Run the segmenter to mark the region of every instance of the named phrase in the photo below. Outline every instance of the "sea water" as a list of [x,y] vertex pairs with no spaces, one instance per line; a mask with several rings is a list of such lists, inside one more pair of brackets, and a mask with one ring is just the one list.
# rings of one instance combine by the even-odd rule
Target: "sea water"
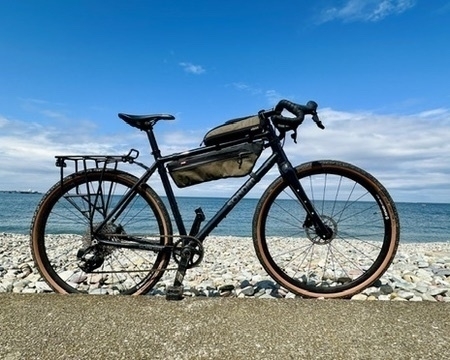
[[[401,229],[401,242],[445,242],[450,241],[450,204],[420,203],[396,203],[397,209],[399,213]],[[35,209],[43,195],[34,193],[0,192],[0,233],[12,233],[25,234],[29,233],[30,226]],[[222,222],[213,231],[210,235],[248,237],[252,236],[252,223],[253,215],[258,199],[248,199],[244,198]],[[207,220],[212,218],[215,214],[228,199],[220,198],[178,197],[177,200],[188,232],[195,216],[195,209],[199,207],[203,209]],[[167,206],[167,201],[163,198]]]

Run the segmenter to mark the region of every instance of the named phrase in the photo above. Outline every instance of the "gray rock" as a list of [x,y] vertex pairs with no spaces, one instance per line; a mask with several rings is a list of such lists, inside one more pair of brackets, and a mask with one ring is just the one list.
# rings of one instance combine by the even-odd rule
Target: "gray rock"
[[436,276],[445,277],[450,277],[450,269],[436,269],[434,272],[434,273]]
[[379,287],[380,294],[384,295],[388,295],[392,293],[393,293],[394,290],[391,285],[387,284],[384,284]]
[[442,295],[446,294],[448,291],[448,289],[444,288],[430,288],[429,291],[428,291],[431,296],[435,296]]

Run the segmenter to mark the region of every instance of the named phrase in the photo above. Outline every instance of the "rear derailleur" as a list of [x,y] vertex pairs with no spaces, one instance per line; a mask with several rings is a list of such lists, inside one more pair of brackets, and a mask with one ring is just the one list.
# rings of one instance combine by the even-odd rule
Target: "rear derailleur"
[[102,252],[98,245],[94,245],[87,248],[78,250],[77,255],[78,261],[79,259],[78,265],[81,270],[86,273],[90,273],[94,270],[102,266],[104,259],[103,250]]

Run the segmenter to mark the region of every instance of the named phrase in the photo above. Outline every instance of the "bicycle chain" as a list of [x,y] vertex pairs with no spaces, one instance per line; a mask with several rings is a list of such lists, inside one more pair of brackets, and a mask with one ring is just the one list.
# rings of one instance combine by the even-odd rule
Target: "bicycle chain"
[[[146,235],[149,237],[161,238],[161,237],[174,239],[179,238],[173,245],[167,245],[167,248],[171,248],[171,254],[173,259],[178,265],[181,259],[181,252],[187,248],[191,251],[192,257],[188,264],[187,269],[190,269],[199,265],[203,259],[204,255],[204,250],[202,242],[194,236],[186,235]],[[121,270],[113,271],[92,271],[91,273],[99,274],[104,273],[123,273],[146,272],[163,272],[167,271],[178,270],[178,267],[165,267],[167,268],[155,269],[147,269],[124,271],[126,270],[120,271]],[[122,234],[107,234],[110,236],[115,235],[119,235],[118,238]],[[194,246],[188,243],[194,242]],[[186,245],[182,245],[184,241]]]

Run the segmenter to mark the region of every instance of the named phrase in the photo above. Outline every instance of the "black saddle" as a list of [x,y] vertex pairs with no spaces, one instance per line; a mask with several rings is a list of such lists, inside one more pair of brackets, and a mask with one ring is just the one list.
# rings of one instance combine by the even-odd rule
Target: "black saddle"
[[141,130],[147,130],[153,127],[156,122],[160,120],[173,120],[176,118],[172,115],[168,114],[162,114],[140,115],[134,115],[119,113],[118,116],[128,124],[133,127],[137,128]]

